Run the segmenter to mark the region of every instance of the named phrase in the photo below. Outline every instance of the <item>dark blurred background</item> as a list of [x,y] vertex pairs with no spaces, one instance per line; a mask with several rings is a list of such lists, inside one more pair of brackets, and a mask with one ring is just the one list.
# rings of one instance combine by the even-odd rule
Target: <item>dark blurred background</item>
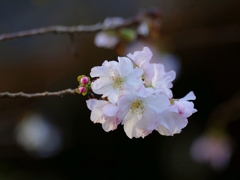
[[[150,45],[160,53],[167,55],[177,66],[178,77],[174,83],[173,91],[174,97],[179,98],[184,96],[190,91],[194,91],[196,96],[195,107],[198,111],[189,118],[189,123],[183,132],[172,137],[162,136],[155,131],[144,139],[128,139],[120,125],[117,130],[108,133],[104,132],[100,124],[95,124],[90,121],[90,110],[87,109],[85,101],[88,98],[77,95],[65,95],[61,97],[45,97],[34,99],[0,99],[0,179],[6,180],[19,179],[55,180],[76,179],[178,179],[240,179],[240,121],[240,97],[239,93],[240,87],[239,79],[240,75],[240,1],[234,0],[203,0],[199,1],[183,0],[123,0],[119,1],[107,0],[102,1],[94,0],[89,1],[79,0],[23,0],[19,1],[0,0],[0,34],[13,32],[54,25],[64,25],[69,26],[81,24],[89,25],[101,22],[107,17],[119,16],[125,18],[136,15],[140,10],[155,7],[159,8],[163,16],[159,42]],[[104,60],[116,59],[118,55],[114,50],[95,47],[94,42],[95,33],[74,34],[74,43],[78,56],[74,55],[71,50],[70,39],[67,34],[58,35],[54,34],[49,34],[5,41],[0,42],[0,91],[18,92],[22,91],[30,93],[61,90],[78,87],[77,76],[83,74],[88,75],[93,66],[101,65]],[[213,137],[208,132],[219,131],[218,125],[225,128],[218,137],[207,143],[195,147],[196,140],[202,137]],[[127,53],[132,52],[131,47],[150,43],[136,41],[131,43],[125,49]],[[206,158],[201,161],[201,153],[205,153]]]

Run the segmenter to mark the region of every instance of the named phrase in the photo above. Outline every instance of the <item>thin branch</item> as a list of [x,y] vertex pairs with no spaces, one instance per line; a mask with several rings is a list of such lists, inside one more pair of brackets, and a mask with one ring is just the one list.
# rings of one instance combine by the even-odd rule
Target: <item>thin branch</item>
[[159,10],[155,8],[153,8],[146,11],[143,11],[131,18],[125,19],[124,23],[120,25],[111,25],[106,27],[104,24],[100,23],[94,24],[96,25],[92,25],[86,26],[88,25],[68,26],[63,26],[59,25],[46,27],[43,27],[35,29],[17,32],[12,33],[0,34],[0,41],[8,40],[16,38],[21,38],[30,36],[48,34],[48,33],[63,34],[81,33],[88,32],[96,32],[104,30],[115,29],[121,28],[124,27],[128,27],[135,24],[139,24],[144,18],[146,16],[153,18],[161,18],[161,14]]
[[2,34],[0,36],[0,41],[13,39],[16,38],[21,38],[29,36],[39,35],[51,33],[61,34],[66,33],[73,33],[88,32],[92,32],[101,30],[103,27],[103,25],[99,23],[98,24],[87,26],[81,26],[83,25],[75,26],[62,26],[58,25],[54,26],[44,27],[36,29],[29,30],[17,32],[12,33]]
[[77,91],[77,89],[65,89],[67,90],[63,90],[55,92],[50,92],[34,93],[31,94],[27,93],[19,92],[15,93],[5,92],[0,92],[0,97],[3,98],[34,98],[48,96],[61,96],[67,94],[78,94]]

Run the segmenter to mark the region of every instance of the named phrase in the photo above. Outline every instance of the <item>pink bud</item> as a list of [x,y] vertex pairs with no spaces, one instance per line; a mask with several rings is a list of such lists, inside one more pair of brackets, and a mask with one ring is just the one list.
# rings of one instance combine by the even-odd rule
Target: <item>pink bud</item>
[[80,81],[81,81],[82,84],[86,85],[88,82],[88,78],[86,77],[82,77]]
[[86,88],[84,87],[79,87],[78,89],[80,93],[82,93],[86,92]]

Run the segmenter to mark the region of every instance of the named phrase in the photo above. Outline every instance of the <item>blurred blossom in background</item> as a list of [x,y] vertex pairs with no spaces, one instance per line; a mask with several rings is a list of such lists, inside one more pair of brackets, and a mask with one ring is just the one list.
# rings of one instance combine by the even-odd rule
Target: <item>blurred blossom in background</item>
[[144,20],[139,26],[137,29],[137,32],[139,35],[146,36],[149,34],[149,30],[148,25]]
[[[119,41],[119,39],[116,35],[116,33],[112,30],[107,30],[109,31],[104,31],[98,32],[95,36],[94,42],[97,47],[101,47],[105,48],[112,49],[116,46]],[[123,24],[124,23],[124,19],[120,17],[113,17],[111,18],[106,18],[103,23],[103,24],[106,29],[113,26],[118,26]]]
[[232,155],[232,144],[228,136],[222,134],[220,135],[206,133],[194,140],[191,146],[190,151],[191,156],[196,162],[201,163],[205,163],[209,165],[212,169],[217,170],[222,170],[227,167],[230,161],[230,159]]
[[96,46],[110,49],[113,49],[119,41],[118,37],[116,37],[113,33],[109,32],[101,32],[97,33],[95,37],[94,42]]
[[21,122],[17,125],[16,130],[16,139],[19,145],[23,147],[26,151],[33,155],[40,157],[50,157],[56,155],[56,153],[60,150],[62,142],[60,131],[52,124],[45,118],[39,114],[35,113],[33,114],[29,114],[24,117]]

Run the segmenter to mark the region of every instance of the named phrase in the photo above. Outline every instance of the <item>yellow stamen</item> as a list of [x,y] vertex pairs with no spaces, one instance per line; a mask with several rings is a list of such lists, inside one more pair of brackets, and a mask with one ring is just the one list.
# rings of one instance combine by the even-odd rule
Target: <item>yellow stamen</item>
[[116,76],[112,76],[110,77],[113,82],[113,87],[114,89],[118,89],[122,90],[124,88],[122,86],[124,82],[124,79],[122,78],[118,75]]
[[139,114],[143,114],[146,109],[142,101],[138,100],[134,101],[136,102],[133,102],[131,107],[130,110],[132,114],[136,113]]

